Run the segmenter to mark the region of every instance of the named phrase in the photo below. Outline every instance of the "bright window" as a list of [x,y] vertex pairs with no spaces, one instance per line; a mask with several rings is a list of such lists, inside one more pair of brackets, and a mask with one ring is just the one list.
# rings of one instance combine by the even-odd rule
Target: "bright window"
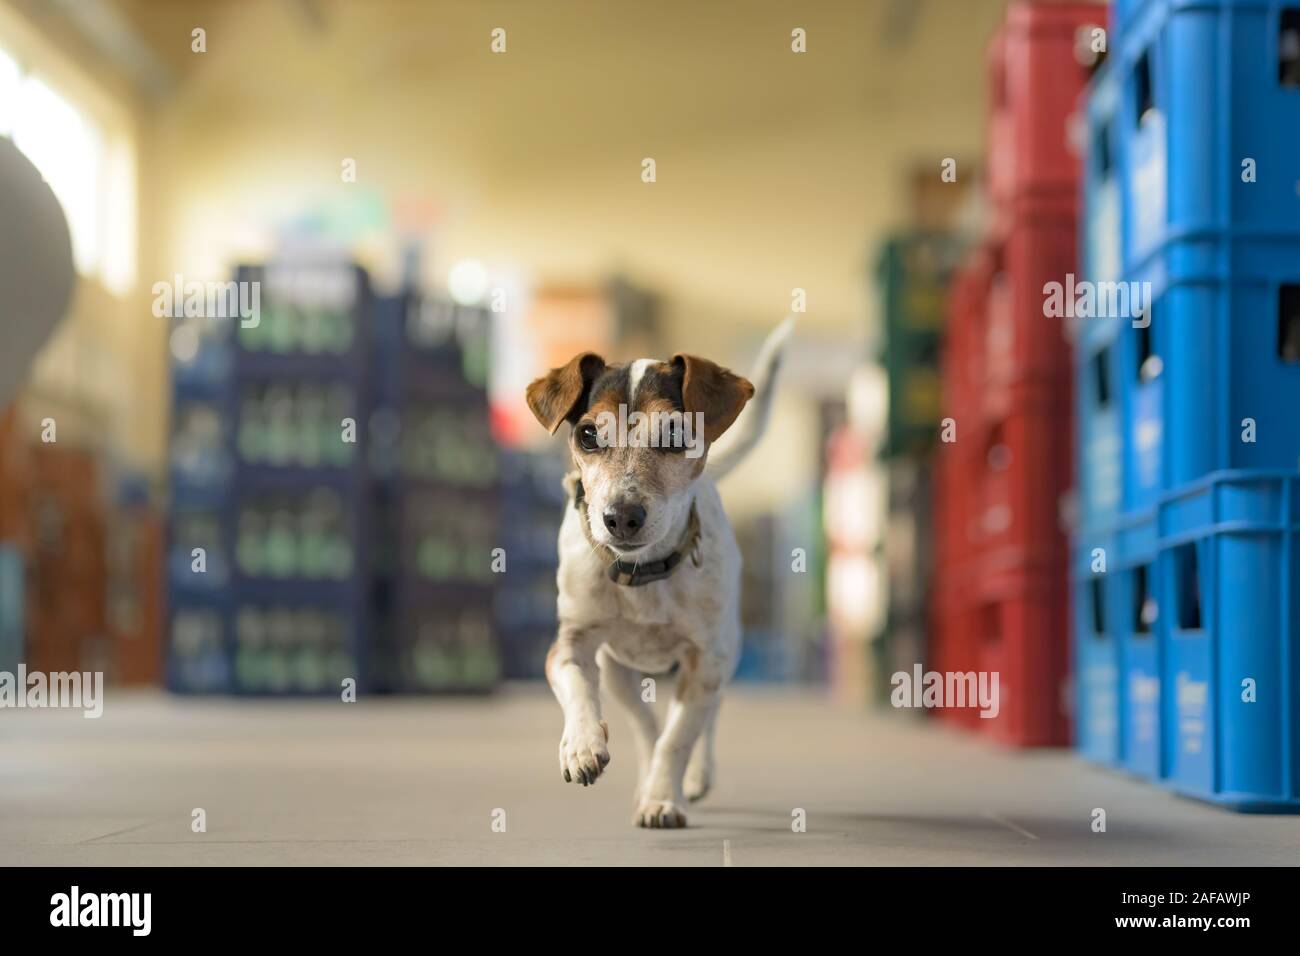
[[40,81],[29,76],[24,78],[20,87],[12,135],[15,143],[39,170],[61,203],[68,218],[77,269],[84,273],[95,273],[99,265],[99,218],[97,205],[98,183],[103,157],[102,137],[69,103]]
[[21,76],[17,62],[0,49],[0,135],[11,135],[14,117],[18,101],[18,92]]
[[17,147],[32,161],[57,197],[68,219],[76,267],[80,273],[98,278],[114,292],[126,292],[134,282],[135,201],[133,153],[125,142],[106,142],[103,130],[75,105],[0,48],[0,135],[10,136]]

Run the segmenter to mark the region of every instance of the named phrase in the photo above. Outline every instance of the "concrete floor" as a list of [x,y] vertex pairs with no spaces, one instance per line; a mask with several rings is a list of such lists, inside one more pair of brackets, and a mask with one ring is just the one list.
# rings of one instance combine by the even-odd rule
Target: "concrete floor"
[[[683,831],[644,831],[630,826],[634,760],[620,714],[610,714],[612,764],[595,787],[586,789],[560,781],[556,753],[562,719],[544,687],[520,686],[486,699],[378,700],[356,704],[182,699],[155,693],[111,693],[100,721],[64,711],[0,711],[0,865],[446,864],[582,864],[717,865],[857,864],[1209,864],[1300,864],[1300,826],[1294,818],[1245,816],[1218,810],[1086,765],[1068,752],[1011,753],[935,724],[898,715],[840,712],[814,694],[757,688],[733,692],[723,708],[719,734],[720,780]],[[1107,809],[1108,833],[1094,834],[1089,825],[1094,807]],[[191,810],[206,810],[207,833],[191,833]],[[791,832],[792,809],[807,811],[807,833]],[[506,810],[506,833],[492,832],[495,808]]]

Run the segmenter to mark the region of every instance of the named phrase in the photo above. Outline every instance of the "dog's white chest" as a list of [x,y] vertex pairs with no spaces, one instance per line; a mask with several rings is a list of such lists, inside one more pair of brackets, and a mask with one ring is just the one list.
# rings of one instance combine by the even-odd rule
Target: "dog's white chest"
[[657,587],[653,584],[642,587],[615,587],[614,593],[618,608],[618,619],[632,624],[646,626],[668,626],[671,621],[668,600],[670,596],[662,592],[668,589]]
[[616,659],[627,666],[646,673],[663,673],[680,660],[689,646],[689,641],[674,627],[625,623],[603,631],[604,642]]

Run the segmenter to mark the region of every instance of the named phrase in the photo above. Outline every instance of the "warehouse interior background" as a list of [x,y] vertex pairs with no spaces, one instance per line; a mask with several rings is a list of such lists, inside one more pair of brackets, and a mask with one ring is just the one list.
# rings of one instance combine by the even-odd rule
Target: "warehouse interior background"
[[[0,670],[103,671],[109,684],[103,719],[22,709],[0,711],[0,863],[721,862],[722,837],[741,863],[1294,862],[1300,842],[1278,817],[1231,814],[1086,762],[1072,751],[1066,515],[1052,530],[1063,561],[1042,636],[1060,658],[1032,704],[1014,705],[996,730],[890,706],[891,674],[958,658],[926,647],[935,610],[931,459],[944,396],[938,332],[924,330],[905,395],[888,332],[894,307],[943,325],[949,274],[992,228],[989,43],[1014,6],[1002,0],[609,4],[312,0],[0,0],[0,129],[49,182],[69,221],[77,280],[69,310],[0,414]],[[721,491],[744,551],[744,657],[721,719],[719,790],[667,844],[628,827],[631,755],[618,759],[620,715],[612,716],[614,773],[591,791],[569,792],[553,770],[561,719],[540,667],[554,628],[554,541],[563,507],[564,441],[539,429],[522,399],[529,380],[587,348],[617,360],[691,352],[745,372],[766,335],[789,313],[798,317],[767,437]],[[159,293],[238,278],[263,280],[262,327],[158,308]],[[1072,102],[1101,62],[1072,31],[1065,46]],[[1050,454],[1071,482],[1067,390]],[[1074,4],[1075,25],[1111,23],[1107,4]],[[809,807],[808,841],[786,844],[792,807]],[[494,808],[506,807],[519,843],[494,842]],[[1116,838],[1094,839],[1096,807],[1109,807]],[[362,691],[353,711],[338,702],[340,676]],[[356,445],[339,448],[340,420],[356,421]],[[895,420],[909,402],[922,409],[911,432]]]

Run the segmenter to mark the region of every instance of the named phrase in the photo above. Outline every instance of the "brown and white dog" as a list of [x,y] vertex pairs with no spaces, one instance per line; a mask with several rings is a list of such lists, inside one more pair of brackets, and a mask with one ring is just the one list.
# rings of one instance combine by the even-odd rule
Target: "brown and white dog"
[[[702,798],[712,786],[714,728],[724,686],[734,673],[742,643],[739,613],[741,555],[714,483],[750,452],[765,430],[782,349],[794,322],[789,318],[765,341],[751,382],[707,360],[680,353],[668,361],[645,359],[614,366],[588,351],[531,383],[527,390],[528,407],[552,434],[566,421],[572,425],[569,444],[576,471],[565,480],[571,497],[559,535],[558,635],[546,658],[546,676],[565,714],[558,759],[564,780],[592,785],[610,762],[607,726],[601,715],[600,686],[629,712],[640,765],[633,822],[644,827],[685,827],[687,801]],[[643,675],[667,672],[679,666],[675,692],[662,733],[643,693]],[[708,449],[739,417],[728,448],[709,462]]]

